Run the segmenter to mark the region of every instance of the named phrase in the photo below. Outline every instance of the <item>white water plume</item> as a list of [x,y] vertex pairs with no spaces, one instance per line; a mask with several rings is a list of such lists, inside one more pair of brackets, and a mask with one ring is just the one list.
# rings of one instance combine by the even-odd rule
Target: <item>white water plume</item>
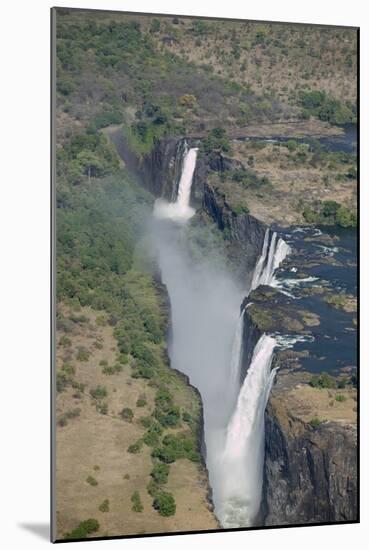
[[293,335],[274,333],[273,337],[276,341],[276,346],[282,350],[292,349],[296,343],[313,342],[315,339],[313,335]]
[[[194,215],[194,210],[189,206],[192,181],[196,163],[197,149],[193,148],[185,151],[176,200],[172,204],[160,199],[155,202],[154,217],[160,220],[153,227],[153,238],[158,252],[162,279],[168,289],[171,305],[173,335],[170,350],[171,363],[174,368],[188,375],[191,383],[199,389],[203,400],[205,436],[210,483],[213,488],[215,511],[223,527],[239,527],[252,525],[260,506],[264,449],[264,412],[276,371],[270,369],[276,339],[263,335],[255,347],[249,369],[241,387],[241,374],[243,350],[244,316],[245,309],[239,314],[239,306],[246,291],[238,286],[225,267],[221,268],[214,262],[213,254],[209,255],[210,260],[203,258],[194,262],[189,251],[193,245],[188,239],[185,224]],[[262,284],[275,284],[274,273],[289,251],[289,246],[273,231],[267,228],[261,255],[255,267],[251,290]]]
[[198,148],[191,148],[186,150],[183,161],[183,167],[178,187],[178,190],[176,202],[169,203],[163,199],[156,199],[154,207],[154,217],[162,219],[171,219],[175,221],[184,223],[195,214],[195,210],[189,205],[190,201],[191,189],[194,171],[195,171]]
[[243,340],[244,318],[245,308],[240,315],[237,323],[234,337],[232,347],[230,368],[229,387],[229,398],[232,404],[237,397],[240,387],[240,379],[242,362],[243,344]]
[[261,498],[264,455],[264,412],[277,369],[270,370],[273,353],[276,344],[276,339],[263,334],[255,347],[251,363],[238,397],[236,408],[227,428],[226,432],[223,452],[214,460],[211,471],[211,479],[213,483],[216,509],[217,514],[223,527],[227,528],[252,526],[259,510]]
[[277,286],[277,281],[274,275],[275,271],[290,252],[290,248],[288,244],[273,231],[270,238],[270,229],[267,228],[265,235],[261,254],[256,264],[251,285],[251,291],[262,285]]

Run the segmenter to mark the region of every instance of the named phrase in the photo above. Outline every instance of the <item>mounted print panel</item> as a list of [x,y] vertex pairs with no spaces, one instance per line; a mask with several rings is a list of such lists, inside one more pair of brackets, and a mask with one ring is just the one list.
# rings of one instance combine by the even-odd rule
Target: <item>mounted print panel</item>
[[54,8],[52,18],[54,276],[54,342],[52,404],[52,538],[56,541],[352,522],[358,522],[357,437],[357,72],[358,28]]

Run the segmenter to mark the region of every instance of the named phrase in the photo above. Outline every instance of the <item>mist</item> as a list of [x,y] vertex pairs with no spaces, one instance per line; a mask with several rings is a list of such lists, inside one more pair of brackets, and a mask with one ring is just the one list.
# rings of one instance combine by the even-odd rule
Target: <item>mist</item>
[[225,394],[231,382],[229,375],[233,342],[241,304],[245,292],[227,271],[224,260],[213,249],[206,257],[203,247],[197,244],[197,237],[201,242],[202,227],[198,228],[189,236],[188,228],[179,226],[169,221],[156,222],[153,237],[157,252],[163,281],[167,288],[170,297],[172,321],[172,340],[169,344],[169,353],[172,367],[188,375],[192,384],[198,388],[202,396],[204,408],[205,431],[225,427],[232,409],[232,401],[227,399]]
[[[169,203],[161,198],[155,203],[150,230],[151,246],[160,267],[162,282],[166,285],[170,300],[172,329],[168,349],[172,367],[188,375],[191,384],[200,391],[203,403],[206,458],[216,515],[223,527],[244,527],[253,525],[260,506],[264,452],[264,413],[275,372],[270,369],[276,341],[264,334],[255,347],[250,366],[241,387],[241,367],[243,350],[244,310],[240,311],[243,300],[250,290],[242,280],[236,278],[228,264],[225,243],[219,230],[201,222],[190,205],[192,179],[196,164],[197,149],[186,147],[182,161],[182,170],[175,202]],[[262,284],[274,284],[274,272],[289,250],[287,245],[275,232],[268,229],[265,234],[263,249],[254,269],[251,290]]]

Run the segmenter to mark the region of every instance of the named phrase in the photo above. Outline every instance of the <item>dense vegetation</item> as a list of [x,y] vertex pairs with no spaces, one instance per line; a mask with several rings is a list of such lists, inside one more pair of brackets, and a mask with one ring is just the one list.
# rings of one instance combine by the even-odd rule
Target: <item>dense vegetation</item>
[[325,92],[316,90],[317,91],[300,92],[299,101],[302,108],[303,117],[307,118],[313,115],[317,116],[320,120],[329,122],[333,124],[357,123],[357,118],[355,105],[347,101],[343,103]]
[[84,539],[89,535],[94,533],[98,531],[100,527],[99,522],[95,519],[91,518],[81,522],[78,527],[64,535],[64,538],[69,539]]
[[[299,33],[292,32],[287,26],[249,23],[229,24],[224,22],[133,16],[70,12],[59,9],[57,31],[57,88],[58,110],[93,131],[115,124],[124,123],[124,130],[132,148],[141,153],[150,150],[156,138],[169,134],[198,133],[218,127],[220,122],[228,128],[240,127],[253,122],[265,122],[303,118],[312,115],[335,124],[355,120],[355,96],[352,89],[356,64],[354,32],[331,29],[300,29]],[[316,84],[329,77],[337,90],[315,89]],[[78,159],[85,171],[91,159]],[[279,76],[286,71],[287,65],[291,73],[283,79]],[[304,60],[309,56],[309,70]],[[105,167],[97,166],[93,170],[101,170]]]
[[[111,376],[128,367],[132,377],[149,380],[156,388],[155,408],[151,416],[141,418],[141,423],[146,431],[140,439],[130,445],[127,451],[131,453],[141,453],[144,445],[152,448],[153,469],[148,491],[156,501],[155,507],[162,516],[173,515],[176,509],[173,495],[159,491],[169,476],[169,463],[181,458],[199,461],[197,449],[198,424],[188,412],[176,404],[170,386],[175,377],[168,369],[164,353],[167,321],[163,299],[145,246],[143,223],[151,209],[152,197],[137,186],[117,164],[113,152],[104,137],[92,130],[84,134],[75,135],[65,142],[58,156],[57,219],[57,299],[75,310],[68,320],[59,312],[57,325],[62,332],[59,345],[69,349],[71,342],[67,335],[73,328],[86,322],[87,318],[79,312],[81,307],[89,306],[104,313],[95,321],[102,326],[107,323],[113,328],[119,351],[114,364],[110,365],[104,360],[99,361],[102,373]],[[104,415],[110,414],[107,388],[103,384],[87,389],[77,381],[74,366],[65,362],[57,373],[57,389],[59,393],[71,385],[79,394],[83,392],[95,401],[97,411]],[[75,168],[82,158],[86,158],[89,151],[103,159],[107,166],[106,170],[79,171]],[[57,422],[64,427],[70,419],[79,415],[79,408],[62,414]],[[82,362],[88,361],[92,351],[79,345],[75,359]],[[132,423],[135,415],[131,408],[125,406],[119,413],[122,420]],[[142,512],[142,503],[136,491],[132,496],[132,510]],[[165,430],[181,426],[185,428],[183,434],[177,436],[166,434]],[[85,481],[93,487],[99,483],[91,474]],[[136,405],[144,408],[146,401],[142,394]]]
[[337,225],[345,228],[352,227],[356,227],[357,223],[357,217],[356,212],[336,202],[337,201],[317,201],[311,206],[306,206],[303,211],[303,215],[306,221],[310,223],[332,225],[336,224]]

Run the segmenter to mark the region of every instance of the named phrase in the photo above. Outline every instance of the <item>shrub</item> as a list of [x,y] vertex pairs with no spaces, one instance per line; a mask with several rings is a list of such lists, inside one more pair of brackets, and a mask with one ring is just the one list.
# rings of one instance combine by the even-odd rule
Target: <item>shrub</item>
[[98,400],[103,398],[107,397],[107,390],[105,386],[101,386],[99,385],[95,388],[90,390],[90,393],[92,397]]
[[132,510],[136,512],[142,512],[144,508],[142,504],[140,496],[138,491],[136,491],[132,494],[131,499],[132,504],[133,502]]
[[155,33],[159,32],[161,27],[161,23],[159,19],[153,18],[155,19],[152,19],[150,27],[150,33]]
[[295,140],[291,139],[286,142],[286,146],[289,152],[292,152],[296,150],[298,146],[298,142]]
[[157,433],[156,432],[149,429],[149,430],[143,437],[143,442],[147,445],[152,447],[159,444],[159,437]]
[[123,368],[119,363],[118,363],[113,366],[104,366],[102,370],[103,374],[109,375],[113,375],[122,372]]
[[328,201],[324,201],[323,206],[321,213],[322,213],[324,217],[330,217],[335,215],[340,206],[336,201],[330,200]]
[[238,215],[248,214],[250,211],[247,205],[245,204],[241,205],[237,205],[233,206],[233,211]]
[[148,428],[154,424],[155,424],[155,420],[152,418],[148,416],[144,416],[139,419],[140,423],[146,428]]
[[86,480],[86,482],[90,484],[92,486],[96,486],[98,485],[98,481],[92,476],[88,476]]
[[100,511],[105,513],[110,511],[110,506],[109,499],[106,499],[100,504],[99,509]]
[[335,220],[337,224],[338,225],[342,227],[356,227],[357,223],[357,219],[356,214],[346,207],[341,205],[337,210]]
[[182,417],[183,421],[190,424],[192,421],[192,417],[187,411],[183,411],[182,413]]
[[173,463],[177,459],[177,455],[176,453],[172,448],[168,447],[157,447],[152,451],[151,455],[153,458],[157,458],[163,462],[168,464]]
[[154,410],[153,415],[163,427],[172,427],[177,426],[180,420],[180,410],[178,406],[174,405],[172,396],[168,390],[164,388],[160,388],[157,392],[155,399],[156,406]]
[[339,204],[335,201],[325,201],[316,203],[314,209],[310,206],[306,206],[303,211],[303,216],[308,223],[334,224],[344,227],[356,227],[357,223],[357,217],[355,212],[344,206]]
[[333,124],[342,124],[356,121],[356,116],[355,107],[348,103],[344,104],[332,96],[323,91],[315,90],[314,91],[300,92],[299,103],[306,115],[313,115],[324,121],[327,121]]
[[134,416],[132,409],[128,408],[123,408],[121,412],[120,413],[121,418],[126,421],[131,423]]
[[200,459],[200,456],[194,446],[194,439],[186,434],[180,434],[176,435],[172,434],[168,434],[163,439],[162,446],[154,449],[152,453],[153,457],[158,459],[165,463],[170,463],[180,458],[186,458],[197,463]]
[[163,484],[167,483],[169,474],[170,468],[168,464],[155,464],[150,474],[154,481],[158,484]]
[[167,411],[163,411],[157,408],[155,409],[153,414],[160,424],[165,427],[173,427],[177,426],[180,420],[180,410],[178,406],[172,405],[165,410]]
[[308,223],[318,223],[319,221],[319,212],[314,211],[311,207],[305,207],[305,208],[302,213],[303,216]]
[[76,355],[76,359],[79,361],[83,362],[87,362],[90,356],[90,352],[86,349],[82,347],[79,347]]
[[216,150],[227,153],[231,153],[231,144],[229,140],[226,136],[225,130],[221,128],[214,128],[202,142],[201,145],[202,152],[209,153]]
[[136,366],[132,371],[131,377],[136,379],[139,378],[147,379],[151,379],[154,377],[154,373],[153,369],[148,366],[144,365],[136,365]]
[[104,111],[97,113],[93,119],[93,125],[96,129],[100,129],[109,126],[113,124],[119,124],[123,122],[123,118],[122,114],[118,111],[106,110],[108,111]]
[[143,443],[142,440],[139,440],[129,446],[127,450],[130,453],[134,454],[138,454],[140,452]]
[[71,345],[71,339],[64,335],[59,339],[59,344],[64,347],[70,347]]
[[150,479],[150,480],[146,488],[149,495],[153,497],[155,497],[159,490],[160,490],[160,486],[153,480],[155,479]]
[[137,399],[136,404],[137,407],[142,407],[146,406],[147,402],[146,397],[143,395]]
[[98,531],[100,527],[99,523],[96,519],[90,518],[89,519],[82,521],[77,528],[72,531],[65,534],[64,537],[66,539],[82,539],[87,537],[87,535],[91,534]]
[[57,422],[59,426],[63,427],[67,425],[69,419],[75,418],[79,416],[80,416],[81,409],[80,408],[76,408],[66,412],[62,415],[59,418]]
[[163,491],[159,491],[156,495],[153,502],[153,507],[158,511],[160,515],[166,517],[174,515],[176,511],[176,507],[175,500],[172,494]]
[[74,376],[75,372],[75,368],[74,366],[67,363],[65,363],[61,368],[61,369],[66,375],[70,377]]
[[309,382],[310,386],[314,387],[315,388],[327,388],[331,389],[336,387],[336,383],[335,379],[326,373],[323,373],[319,375],[313,375],[310,380]]
[[338,402],[342,402],[346,401],[346,397],[345,396],[341,394],[337,394],[335,397],[335,400]]
[[190,94],[184,94],[179,98],[178,102],[180,105],[191,109],[196,105],[197,101],[196,97],[194,95]]
[[127,354],[126,354],[123,353],[118,356],[117,360],[119,363],[126,364],[128,363],[129,359]]
[[66,373],[58,372],[57,371],[56,378],[56,388],[58,393],[59,393],[63,392],[68,385],[70,381],[68,377],[64,374]]
[[57,422],[58,426],[63,427],[64,427],[68,424],[67,417],[66,419],[65,415],[61,415],[58,419]]
[[316,417],[314,418],[313,418],[309,421],[309,425],[315,430],[316,429],[320,426],[321,422],[321,420]]

